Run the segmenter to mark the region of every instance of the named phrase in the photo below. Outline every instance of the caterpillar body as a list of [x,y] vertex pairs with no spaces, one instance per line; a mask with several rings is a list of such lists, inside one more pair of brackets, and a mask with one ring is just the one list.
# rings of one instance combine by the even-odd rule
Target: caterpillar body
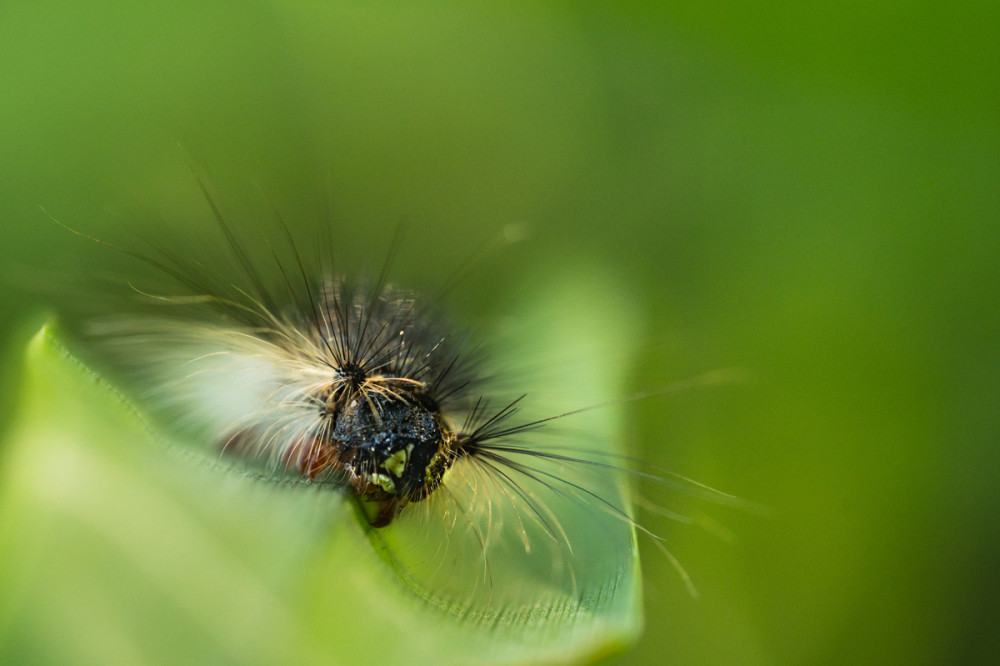
[[[455,588],[445,599],[487,591],[487,603],[505,599],[492,585],[495,575],[519,578],[521,586],[528,584],[526,569],[517,565],[504,573],[501,558],[489,559],[492,549],[510,550],[512,538],[539,563],[531,577],[571,597],[578,594],[574,560],[612,557],[627,563],[634,557],[634,534],[620,542],[592,538],[612,525],[645,532],[670,560],[693,593],[689,578],[657,536],[632,518],[622,473],[717,500],[737,502],[734,498],[686,479],[632,466],[635,462],[593,444],[540,445],[533,434],[552,422],[608,406],[604,403],[521,419],[525,395],[493,398],[490,378],[496,374],[482,348],[447,323],[434,304],[389,282],[389,260],[376,280],[354,280],[321,267],[318,279],[282,222],[291,261],[272,257],[279,280],[268,282],[199,179],[201,189],[242,277],[218,280],[199,263],[174,254],[155,258],[91,238],[142,260],[183,287],[184,295],[141,293],[144,298],[185,310],[184,316],[142,318],[128,317],[102,323],[96,330],[127,357],[140,358],[154,399],[181,420],[206,432],[209,445],[274,474],[291,474],[310,482],[338,487],[357,497],[363,513],[400,571],[420,590]],[[733,379],[725,373],[717,373],[614,403]],[[407,545],[422,538],[430,558],[411,558]],[[586,507],[594,522],[565,516],[566,506]],[[412,512],[420,514],[393,534],[378,534]],[[480,571],[485,587],[460,582]],[[454,547],[456,528],[473,548]]]

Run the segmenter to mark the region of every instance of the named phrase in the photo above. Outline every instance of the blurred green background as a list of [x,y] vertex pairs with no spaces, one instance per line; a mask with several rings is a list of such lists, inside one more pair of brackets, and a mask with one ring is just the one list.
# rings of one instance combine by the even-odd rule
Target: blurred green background
[[[75,277],[132,266],[66,233],[41,211],[96,236],[122,238],[124,223],[190,244],[210,222],[188,164],[204,171],[236,218],[266,197],[298,229],[333,219],[344,254],[377,265],[400,218],[409,228],[399,270],[419,282],[445,264],[455,267],[497,229],[514,222],[531,232],[497,271],[456,297],[463,317],[496,316],[539,282],[586,265],[639,311],[642,334],[623,336],[620,352],[638,390],[726,366],[747,368],[752,383],[633,404],[628,434],[645,459],[772,508],[768,517],[704,507],[737,536],[731,541],[650,517],[702,591],[695,601],[657,550],[643,542],[647,635],[620,663],[995,663],[1000,660],[1000,502],[998,428],[1000,204],[1000,4],[845,3],[812,7],[796,3],[288,2],[3,3],[0,14],[0,247],[2,342],[11,368],[45,312],[72,311]],[[17,376],[4,373],[4,414],[16,394]]]

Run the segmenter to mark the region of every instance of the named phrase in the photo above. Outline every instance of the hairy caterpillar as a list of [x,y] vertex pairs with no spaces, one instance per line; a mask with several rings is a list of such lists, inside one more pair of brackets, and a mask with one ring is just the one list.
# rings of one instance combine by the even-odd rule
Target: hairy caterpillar
[[[494,590],[494,579],[527,584],[526,569],[490,557],[493,551],[522,549],[535,563],[533,580],[576,592],[577,576],[573,561],[613,556],[628,560],[631,541],[586,541],[582,535],[614,525],[646,531],[662,549],[660,539],[633,520],[619,472],[712,495],[714,491],[685,480],[671,480],[654,471],[629,469],[621,456],[603,450],[578,431],[568,442],[544,445],[534,434],[569,416],[580,417],[598,405],[521,418],[525,395],[496,399],[490,378],[498,373],[475,342],[448,325],[433,303],[391,283],[387,266],[375,280],[351,279],[325,267],[313,270],[283,223],[288,258],[271,257],[278,279],[271,282],[218,209],[206,187],[198,181],[240,275],[219,280],[197,262],[175,255],[158,258],[130,252],[172,279],[187,293],[145,294],[147,299],[184,310],[180,317],[126,318],[100,325],[99,332],[148,369],[158,402],[207,432],[207,444],[271,474],[289,474],[317,484],[340,488],[356,496],[369,523],[377,528],[374,538],[384,544],[391,560],[419,589],[433,589],[440,598],[455,599],[487,591],[490,599],[506,597]],[[700,384],[727,380],[715,374],[692,382]],[[567,507],[582,507],[587,515],[567,517]]]

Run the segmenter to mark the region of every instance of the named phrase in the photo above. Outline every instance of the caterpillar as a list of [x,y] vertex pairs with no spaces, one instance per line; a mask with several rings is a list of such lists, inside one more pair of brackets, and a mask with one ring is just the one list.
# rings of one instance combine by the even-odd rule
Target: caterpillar
[[[731,373],[715,373],[647,393],[527,418],[520,416],[531,394],[498,397],[494,388],[499,371],[489,363],[488,347],[449,323],[436,301],[396,285],[390,277],[393,250],[378,276],[369,280],[336,273],[328,266],[312,267],[288,227],[278,219],[286,256],[271,248],[270,266],[277,279],[271,281],[221,211],[202,179],[197,181],[239,276],[216,277],[198,262],[167,253],[157,258],[94,238],[90,239],[136,257],[170,279],[183,293],[151,293],[135,288],[146,300],[177,309],[169,316],[108,320],[95,327],[100,337],[113,341],[118,352],[145,366],[155,402],[201,432],[218,453],[273,476],[285,475],[350,494],[394,565],[421,590],[432,589],[445,600],[486,592],[490,600],[504,597],[494,589],[494,580],[515,577],[525,586],[525,569],[519,566],[504,572],[503,558],[490,557],[495,550],[518,550],[538,564],[534,576],[564,590],[577,588],[574,560],[614,556],[628,561],[633,544],[584,540],[584,536],[612,525],[646,533],[669,559],[693,593],[689,578],[656,534],[632,518],[626,476],[723,501],[739,500],[684,478],[649,469],[587,440],[586,428],[553,445],[539,440],[553,425],[624,402],[703,385],[733,381]],[[578,510],[567,519],[567,507],[586,508],[586,521]],[[461,582],[470,578],[487,584]]]

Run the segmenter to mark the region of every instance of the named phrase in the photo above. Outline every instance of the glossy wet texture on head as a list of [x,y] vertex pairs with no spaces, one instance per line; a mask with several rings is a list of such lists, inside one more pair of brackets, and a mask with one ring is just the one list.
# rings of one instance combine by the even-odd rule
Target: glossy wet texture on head
[[455,457],[451,447],[454,439],[432,401],[420,395],[419,391],[403,389],[387,394],[355,393],[339,411],[329,415],[333,422],[330,445],[343,452],[342,457],[351,460],[345,466],[352,485],[364,499],[379,503],[379,512],[373,524],[380,527],[389,524],[407,502],[423,500],[438,487],[445,471]]

